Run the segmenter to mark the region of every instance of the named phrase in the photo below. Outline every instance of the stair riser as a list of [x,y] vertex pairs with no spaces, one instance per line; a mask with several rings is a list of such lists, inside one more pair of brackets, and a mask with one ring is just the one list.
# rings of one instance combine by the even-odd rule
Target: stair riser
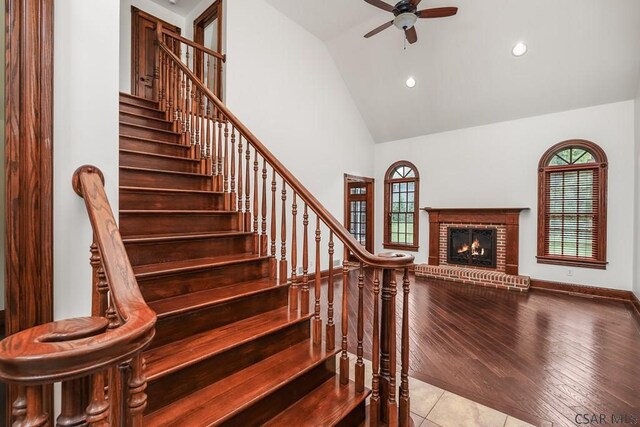
[[189,146],[182,146],[162,144],[150,141],[141,140],[120,135],[120,148],[135,151],[175,156],[180,157],[187,157],[191,149]]
[[136,278],[145,300],[149,301],[220,287],[227,286],[236,283],[254,280],[269,276],[269,261],[265,259],[222,266],[205,270],[142,278]]
[[140,115],[144,115],[148,117],[160,119],[165,119],[166,115],[163,111],[160,111],[135,105],[132,105],[127,103],[121,102],[119,109],[120,112],[125,112],[132,113]]
[[236,254],[245,254],[253,252],[253,243],[254,237],[251,235],[237,235],[239,236],[219,237],[213,237],[201,239],[177,240],[173,240],[158,242],[125,243],[126,250],[132,265],[139,265],[152,264],[198,258]]
[[146,392],[148,396],[148,406],[146,412],[150,413],[172,402],[224,378],[295,344],[309,338],[309,321],[304,321],[239,346],[181,370],[149,382]]
[[365,421],[367,408],[366,405],[366,400],[364,400],[354,408],[347,414],[344,417],[340,422],[335,425],[335,427],[345,427],[360,426]]
[[136,97],[128,96],[124,94],[120,94],[119,101],[120,99],[120,103],[125,103],[133,105],[142,106],[152,108],[158,108],[158,102],[150,100],[141,99]]
[[120,209],[125,210],[208,210],[220,210],[224,209],[224,204],[223,195],[214,193],[209,194],[199,193],[175,193],[149,192],[130,190],[120,190]]
[[152,129],[144,128],[134,125],[126,123],[120,123],[119,128],[120,134],[132,136],[151,139],[161,141],[175,143],[179,143],[180,135],[173,133]]
[[159,172],[151,171],[124,169],[120,169],[120,186],[132,186],[148,188],[162,188],[173,189],[196,190],[213,190],[213,179],[209,176],[203,175],[199,176],[193,175],[183,175]]
[[152,117],[132,115],[126,113],[120,112],[119,117],[120,123],[133,124],[138,124],[144,126],[151,127],[156,129],[169,130],[173,130],[173,124],[162,119],[156,119]]
[[287,305],[288,286],[281,286],[261,293],[244,297],[222,304],[183,314],[158,319],[156,326],[156,334],[150,348],[154,348],[163,345],[185,338],[189,336],[244,319],[268,311]]
[[121,213],[120,218],[120,231],[123,236],[148,236],[174,234],[189,233],[212,233],[220,231],[237,231],[238,226],[236,213],[230,212],[229,213],[211,214],[153,214],[139,213],[133,214]]
[[323,363],[312,369],[281,388],[276,390],[272,390],[271,394],[260,400],[225,422],[220,424],[220,426],[231,427],[235,426],[252,427],[257,427],[262,425],[267,421],[272,418],[305,395],[335,375],[336,369],[335,357],[331,357]]
[[153,156],[140,153],[120,152],[120,166],[124,166],[145,168],[179,172],[198,173],[201,171],[201,167],[200,162],[182,158],[170,158]]

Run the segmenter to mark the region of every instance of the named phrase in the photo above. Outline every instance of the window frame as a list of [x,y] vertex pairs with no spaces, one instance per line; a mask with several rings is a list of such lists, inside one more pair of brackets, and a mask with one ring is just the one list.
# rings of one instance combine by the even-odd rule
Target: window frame
[[[548,149],[540,159],[538,170],[538,220],[537,263],[545,264],[580,267],[598,269],[606,269],[607,263],[606,259],[607,239],[607,186],[608,164],[605,152],[596,144],[590,141],[577,139],[560,142]],[[595,228],[597,256],[593,258],[574,256],[552,255],[548,254],[545,236],[547,211],[547,175],[553,172],[560,172],[579,171],[582,170],[594,170],[598,175],[599,184],[597,217],[599,222]],[[555,155],[570,148],[582,149],[589,152],[595,159],[594,163],[560,165],[548,165]]]
[[[392,249],[412,251],[418,251],[419,247],[419,188],[420,177],[417,167],[412,163],[405,160],[394,162],[386,171],[384,183],[384,228],[383,247],[386,249]],[[391,223],[390,219],[392,213],[390,208],[391,204],[391,187],[393,183],[400,183],[403,182],[414,182],[414,203],[413,222],[414,226],[413,231],[413,244],[391,243]],[[401,166],[412,168],[415,176],[410,178],[392,179],[391,176],[396,169]]]

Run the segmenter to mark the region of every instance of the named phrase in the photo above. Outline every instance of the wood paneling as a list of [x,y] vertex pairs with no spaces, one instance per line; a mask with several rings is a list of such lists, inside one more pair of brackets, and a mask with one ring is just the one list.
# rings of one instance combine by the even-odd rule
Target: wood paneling
[[[53,0],[6,0],[6,38],[5,61],[6,66],[5,89],[5,108],[6,234],[6,298],[5,305],[7,335],[53,320],[52,222],[53,124]],[[17,396],[15,387],[11,387],[7,399],[8,407]],[[50,410],[52,402],[48,388],[44,410]]]

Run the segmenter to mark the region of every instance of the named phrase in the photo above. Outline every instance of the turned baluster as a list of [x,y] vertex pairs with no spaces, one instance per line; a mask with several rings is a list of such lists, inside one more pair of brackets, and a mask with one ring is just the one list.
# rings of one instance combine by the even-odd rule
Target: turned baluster
[[305,202],[303,217],[303,249],[302,268],[303,270],[301,290],[301,314],[309,314],[309,295],[308,272],[308,226],[309,222],[308,207]]
[[[229,187],[229,135],[228,126],[225,126],[224,143],[223,166],[222,175],[223,173],[223,191],[226,197],[228,193]],[[235,131],[232,125],[231,131],[232,135]]]
[[181,68],[179,71],[180,79],[180,120],[181,134],[182,144],[189,145],[190,141],[187,134],[187,117],[186,113],[187,105],[187,81],[186,76]]
[[235,176],[236,172],[235,157],[235,145],[236,141],[235,136],[235,128],[232,128],[231,135],[231,147],[230,170],[230,196],[225,195],[225,208],[229,209],[236,206],[236,187]]
[[345,245],[343,259],[342,286],[342,318],[341,322],[342,330],[341,353],[340,362],[340,383],[344,385],[348,384],[349,380],[349,360],[347,351],[348,349],[348,305],[347,301],[348,295],[348,261],[347,261],[349,252]]
[[[223,146],[222,129],[222,125],[220,122],[219,127],[217,146],[217,163],[216,167],[217,173],[217,182],[216,180],[217,190],[222,188],[223,179],[222,174],[223,176]],[[225,120],[225,132],[228,132],[228,124],[229,124],[228,120]],[[247,147],[249,145],[247,141]]]
[[409,357],[409,297],[410,285],[408,268],[405,268],[403,278],[403,301],[402,324],[401,353],[401,380],[399,402],[399,421],[401,426],[410,426],[410,408],[409,385],[408,377]]
[[364,286],[364,265],[361,261],[359,268],[358,283],[358,304],[357,327],[357,345],[355,371],[356,392],[360,393],[364,391],[364,374],[363,351],[364,321],[363,296]]
[[201,154],[205,159],[203,167],[203,173],[207,174],[211,174],[210,165],[209,151],[210,151],[209,147],[211,135],[211,122],[210,120],[211,108],[209,99],[205,95],[204,97],[203,105],[204,109],[203,113],[202,136],[202,152]]
[[279,262],[279,283],[283,284],[287,282],[287,271],[286,248],[286,204],[286,183],[283,177],[282,181],[282,185],[281,198],[282,202],[281,217],[281,258]]
[[89,390],[87,378],[76,379],[62,382],[61,389],[61,412],[56,421],[56,427],[76,427],[86,426],[86,417],[85,410],[88,404]]
[[276,242],[276,191],[277,187],[276,180],[276,173],[274,168],[272,171],[271,194],[272,192],[271,209],[271,218],[270,231],[271,237],[270,254],[271,256],[270,261],[270,265],[271,279],[277,279]]
[[92,300],[92,316],[100,317],[105,316],[108,303],[108,284],[102,279],[104,275],[100,276],[98,273],[101,267],[101,259],[98,247],[95,241],[95,235],[94,240],[90,248],[90,264],[92,268],[93,287]]
[[242,200],[243,190],[243,168],[242,161],[243,151],[242,136],[240,133],[238,141],[238,173],[237,177],[238,191],[237,203],[238,221],[239,231],[244,231],[243,199]]
[[267,218],[266,220],[267,212],[267,166],[266,159],[263,159],[262,178],[262,216],[261,225],[260,248],[260,255],[264,256],[267,255],[267,247],[268,243],[267,230]]
[[372,342],[372,391],[370,401],[370,427],[377,427],[380,423],[380,380],[379,369],[380,347],[379,340],[380,336],[379,323],[379,298],[380,290],[379,269],[374,269],[373,288],[373,309]]
[[147,386],[146,378],[144,374],[143,358],[141,354],[137,354],[130,362],[130,372],[128,384],[127,415],[127,427],[141,427],[143,424],[143,413],[147,403],[147,396],[144,392]]
[[390,425],[397,425],[398,417],[398,412],[395,387],[396,387],[395,375],[396,365],[396,312],[395,307],[396,285],[395,271],[391,269],[385,269],[383,272],[382,291],[381,336],[381,369],[380,378],[381,400],[382,407],[381,410],[382,421]]
[[250,190],[251,186],[250,159],[251,161],[250,143],[247,141],[246,145],[245,162],[246,171],[245,176],[245,203],[244,226],[244,230],[250,233],[251,229],[251,202],[250,198],[251,192]]
[[95,373],[91,376],[91,386],[90,388],[91,400],[86,409],[86,419],[89,426],[94,427],[108,427],[110,423],[108,421],[110,405],[104,393],[105,377],[104,372],[100,371]]
[[260,251],[260,246],[258,230],[259,201],[259,193],[258,170],[259,170],[258,153],[255,149],[254,156],[254,161],[253,165],[254,169],[253,197],[253,223],[254,245],[254,253],[259,255]]
[[299,296],[298,292],[297,273],[297,207],[297,195],[294,190],[292,201],[292,219],[291,232],[292,236],[291,245],[291,285],[289,289],[289,306],[291,311],[295,312],[298,308],[298,300]]
[[31,386],[19,387],[18,397],[14,402],[12,408],[12,413],[15,418],[14,427],[40,427],[50,424],[48,414],[44,412],[44,393],[42,384],[35,386]]
[[[106,294],[110,297],[108,299],[107,308],[104,316],[109,320],[108,329],[115,329],[119,327],[121,323],[119,315],[116,310],[112,299],[108,293]],[[102,289],[108,289],[108,284],[104,270],[104,267],[101,265],[98,269],[99,284],[98,286]]]
[[27,403],[26,386],[17,386],[17,395],[16,399],[12,402],[12,414],[14,421],[13,427],[19,427],[23,426],[27,413]]
[[334,250],[333,231],[329,230],[329,236],[328,251],[329,257],[328,280],[328,285],[327,296],[328,300],[326,334],[326,347],[327,351],[333,350],[335,347],[335,335],[334,312],[334,276],[333,278],[334,269],[333,264],[334,260]]
[[193,123],[193,106],[194,88],[190,79],[185,75],[185,85],[186,89],[185,98],[185,137],[188,144],[194,147],[196,142],[194,138]]
[[320,316],[321,308],[320,302],[321,294],[321,276],[320,245],[321,239],[320,220],[319,216],[316,216],[316,221],[315,240],[316,244],[315,251],[315,274],[314,293],[315,299],[314,308],[313,331],[313,343],[320,346],[322,337],[322,321]]

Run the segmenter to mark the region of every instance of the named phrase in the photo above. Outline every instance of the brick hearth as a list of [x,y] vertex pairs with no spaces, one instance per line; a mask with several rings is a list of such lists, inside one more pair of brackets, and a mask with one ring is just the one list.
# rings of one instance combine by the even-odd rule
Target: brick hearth
[[[518,275],[518,252],[519,214],[522,209],[446,209],[424,208],[429,214],[430,225],[429,258],[429,263],[416,266],[416,276],[453,281],[466,284],[520,291],[527,291],[530,283],[530,277]],[[497,230],[497,249],[496,268],[449,265],[447,261],[448,239],[448,227],[486,229],[493,228]]]

